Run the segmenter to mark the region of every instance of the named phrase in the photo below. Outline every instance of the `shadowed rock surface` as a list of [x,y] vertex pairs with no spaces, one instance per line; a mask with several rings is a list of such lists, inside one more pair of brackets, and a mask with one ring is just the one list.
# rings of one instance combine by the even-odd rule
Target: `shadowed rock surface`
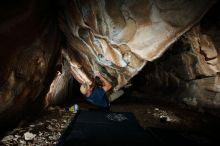
[[[49,86],[54,75],[54,70],[60,48],[62,35],[58,27],[57,14],[55,4],[44,0],[37,1],[33,0],[23,0],[25,1],[7,2],[1,2],[0,43],[1,52],[0,55],[1,60],[0,63],[0,115],[1,127],[5,127],[8,123],[13,123],[19,120],[21,116],[26,114],[29,108],[34,106],[34,102],[43,100]],[[42,105],[38,104],[39,108]]]

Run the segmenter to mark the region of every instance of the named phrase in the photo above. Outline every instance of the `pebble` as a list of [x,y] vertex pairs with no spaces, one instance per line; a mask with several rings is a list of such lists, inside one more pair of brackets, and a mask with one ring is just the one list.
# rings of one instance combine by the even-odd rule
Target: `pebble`
[[14,136],[13,135],[9,135],[5,137],[1,140],[3,142],[10,141],[14,139]]
[[27,133],[24,133],[25,140],[31,140],[37,135],[29,132],[25,132]]

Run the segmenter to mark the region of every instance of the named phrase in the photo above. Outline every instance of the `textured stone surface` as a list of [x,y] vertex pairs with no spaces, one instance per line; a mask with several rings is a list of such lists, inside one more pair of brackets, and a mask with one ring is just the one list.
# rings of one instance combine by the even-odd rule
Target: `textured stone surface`
[[[209,36],[204,31],[200,32],[203,27],[195,26],[168,49],[164,56],[157,60],[152,63],[147,64],[139,75],[134,83],[140,82],[141,85],[137,86],[137,89],[140,88],[141,92],[145,93],[146,96],[152,92],[151,95],[154,94],[160,97],[169,98],[169,100],[175,99],[175,100],[183,102],[189,105],[202,108],[217,109],[220,107],[220,67],[219,52],[219,48],[213,38]],[[208,27],[210,28],[206,28],[206,32],[212,32],[213,26]],[[218,34],[213,37],[218,39]],[[154,92],[159,90],[161,92]],[[216,27],[213,28],[217,29]]]
[[[124,86],[143,68],[147,61],[154,61],[162,55],[170,45],[195,24],[212,5],[213,1],[205,0],[202,1],[198,0],[187,1],[181,0],[171,0],[167,1],[159,0],[146,0],[134,1],[130,0],[96,1],[65,0],[61,1],[39,0],[24,0],[13,3],[7,2],[1,3],[0,16],[0,49],[1,47],[0,59],[0,126],[4,126],[6,122],[13,118],[13,122],[17,121],[23,115],[30,111],[27,109],[38,107],[43,103],[46,97],[46,106],[50,105],[49,101],[59,99],[66,94],[66,81],[70,78],[70,73],[80,82],[91,82],[95,70],[99,70],[106,78],[112,82],[115,91]],[[218,94],[218,77],[215,76],[219,69],[218,62],[219,50],[215,49],[220,45],[216,39],[212,43],[213,36],[219,35],[218,31],[199,34],[201,30],[197,27],[184,37],[191,46],[190,50],[177,53],[171,57],[167,54],[170,61],[160,61],[161,65],[155,65],[155,75],[150,69],[145,73],[151,73],[151,75],[145,77],[154,82],[150,83],[143,83],[146,85],[151,85],[167,87],[174,87],[177,89],[184,87],[190,95],[194,95],[194,91],[198,91],[204,88],[204,94],[215,93],[210,97],[214,98],[212,103],[219,104]],[[56,76],[55,66],[60,55],[67,66],[61,78]],[[205,102],[206,96],[201,95],[198,99]],[[203,76],[211,78],[202,80]],[[193,81],[198,78],[202,81]],[[174,50],[178,52],[178,47],[172,50]],[[206,83],[210,83],[209,87]],[[197,101],[197,93],[195,96]],[[171,63],[175,64],[173,67]]]
[[61,18],[59,20],[61,28],[67,39],[67,52],[72,52],[70,58],[72,59],[72,63],[77,61],[77,64],[81,64],[81,68],[76,68],[72,70],[81,70],[80,72],[84,73],[83,78],[79,79],[83,75],[75,73],[79,82],[84,82],[88,81],[91,84],[93,73],[97,70],[104,73],[107,79],[111,80],[115,91],[127,84],[131,78],[139,72],[148,61],[152,61],[161,56],[170,44],[172,44],[176,39],[190,28],[194,24],[199,20],[212,4],[212,2],[205,0],[201,1],[197,0],[190,1],[178,0],[165,1],[159,0],[148,0],[136,1],[124,0],[120,1],[116,0],[110,1],[89,1],[77,1],[71,0],[63,3],[63,12],[60,13]]

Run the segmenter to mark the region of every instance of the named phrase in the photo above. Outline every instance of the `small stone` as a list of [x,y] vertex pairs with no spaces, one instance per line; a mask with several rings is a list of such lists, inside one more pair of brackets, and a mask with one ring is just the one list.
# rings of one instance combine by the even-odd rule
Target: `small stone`
[[57,122],[57,120],[56,119],[52,119],[53,122]]
[[14,137],[13,140],[13,141],[17,141],[18,139],[18,137]]
[[13,135],[9,135],[5,137],[1,140],[3,142],[10,141],[15,137]]
[[22,136],[18,135],[15,135],[16,138],[20,138]]
[[40,122],[36,125],[43,125],[45,123]]
[[159,108],[154,108],[155,111],[159,111]]
[[166,121],[169,122],[171,122],[173,120],[169,117],[167,117]]
[[31,127],[35,127],[35,125],[28,125]]
[[52,130],[53,128],[50,124],[49,126],[48,124],[47,129]]
[[27,133],[24,133],[25,140],[32,140],[36,135],[37,134],[33,134],[29,132],[25,132]]
[[25,145],[27,143],[25,141],[21,140],[19,141],[21,145],[22,144]]
[[49,139],[52,140],[56,140],[56,136],[49,136]]

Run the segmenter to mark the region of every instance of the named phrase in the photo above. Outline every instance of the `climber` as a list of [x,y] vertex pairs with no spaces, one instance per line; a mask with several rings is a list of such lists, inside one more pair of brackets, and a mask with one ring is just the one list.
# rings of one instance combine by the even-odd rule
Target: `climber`
[[110,103],[106,94],[106,92],[110,90],[112,87],[111,83],[107,80],[98,72],[96,72],[95,75],[96,80],[99,78],[100,79],[102,83],[97,84],[97,82],[94,84],[96,85],[88,85],[87,83],[83,83],[80,88],[81,93],[84,95],[87,101],[95,105],[100,108],[109,109],[110,105]]

